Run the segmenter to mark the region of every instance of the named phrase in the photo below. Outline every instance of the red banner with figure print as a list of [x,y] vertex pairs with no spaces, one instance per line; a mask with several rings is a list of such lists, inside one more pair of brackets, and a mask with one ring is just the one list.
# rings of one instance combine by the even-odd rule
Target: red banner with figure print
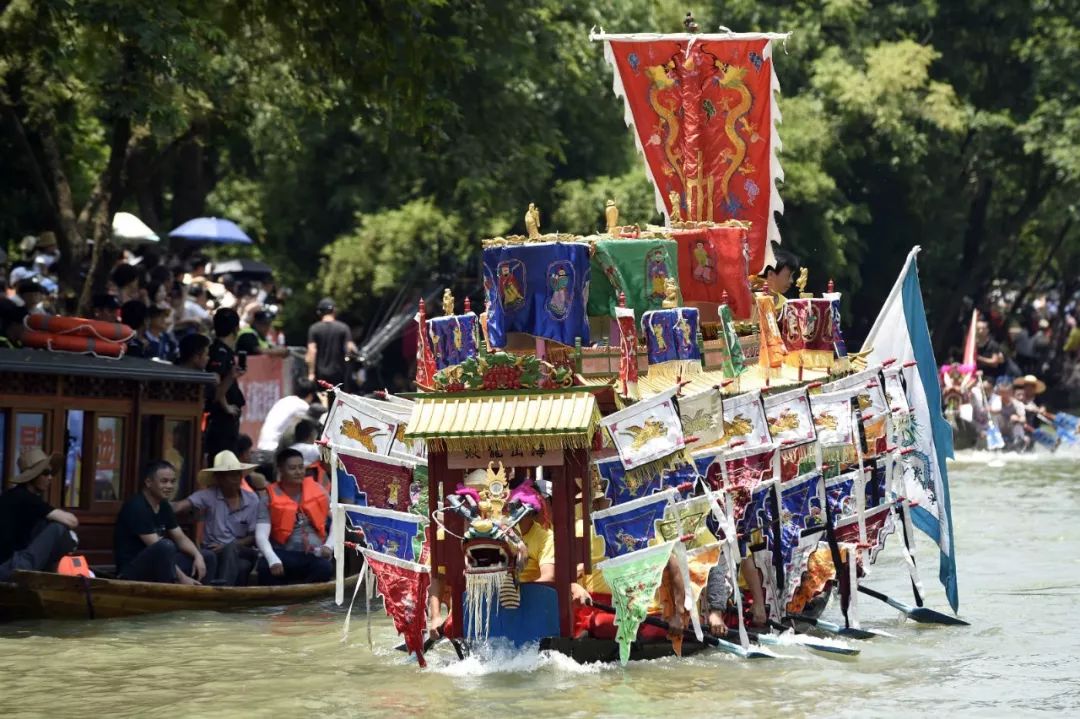
[[780,241],[773,214],[784,209],[773,181],[783,178],[775,152],[780,146],[774,126],[780,120],[773,93],[780,89],[773,70],[770,35],[741,35],[656,36],[612,35],[593,36],[606,42],[605,57],[615,70],[615,92],[625,98],[627,123],[634,126],[639,148],[645,156],[648,173],[657,193],[657,208],[671,219],[720,222],[733,219],[749,222],[750,272],[759,273],[771,256],[769,240]]
[[726,294],[727,302],[735,318],[748,319],[752,316],[753,303],[749,280],[747,230],[737,227],[714,227],[675,231],[672,236],[678,242],[679,281],[684,301],[722,303]]

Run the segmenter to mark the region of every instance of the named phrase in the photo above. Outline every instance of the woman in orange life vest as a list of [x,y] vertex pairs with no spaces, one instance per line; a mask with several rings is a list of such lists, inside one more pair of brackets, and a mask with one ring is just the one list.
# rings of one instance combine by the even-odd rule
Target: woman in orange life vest
[[257,566],[260,584],[290,584],[328,581],[333,575],[332,554],[332,534],[329,530],[330,502],[327,492],[313,480],[305,476],[303,455],[296,450],[286,449],[277,454],[278,482],[268,487],[267,497],[261,501],[256,526],[256,543],[262,555]]

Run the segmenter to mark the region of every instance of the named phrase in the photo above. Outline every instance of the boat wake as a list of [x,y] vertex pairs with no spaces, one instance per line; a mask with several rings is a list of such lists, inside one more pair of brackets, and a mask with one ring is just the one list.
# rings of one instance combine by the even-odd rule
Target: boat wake
[[1040,463],[1050,460],[1065,460],[1080,459],[1080,447],[1063,447],[1054,452],[1050,452],[1039,448],[1032,452],[1022,453],[981,450],[964,450],[956,452],[955,458],[950,460],[950,464],[971,464],[992,467],[1001,467],[1007,464],[1015,464],[1036,462]]
[[463,660],[459,660],[449,648],[426,654],[430,671],[453,677],[472,677],[497,674],[525,674],[537,672],[544,672],[556,675],[579,675],[594,674],[619,668],[617,664],[578,664],[571,658],[557,652],[538,651],[538,644],[529,644],[518,647],[501,640],[473,644],[472,652]]

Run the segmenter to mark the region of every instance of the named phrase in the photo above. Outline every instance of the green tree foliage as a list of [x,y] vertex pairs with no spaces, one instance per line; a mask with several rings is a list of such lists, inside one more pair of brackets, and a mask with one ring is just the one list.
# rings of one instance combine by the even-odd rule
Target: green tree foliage
[[[523,231],[522,212],[530,200],[541,206],[544,229],[588,233],[601,228],[605,199],[616,198],[624,221],[642,224],[659,219],[599,45],[586,37],[591,26],[613,32],[679,31],[685,3],[632,0],[567,3],[560,0],[374,0],[346,8],[332,3],[231,0],[210,4],[179,0],[137,5],[119,0],[16,0],[0,4],[0,147],[7,171],[0,179],[0,230],[8,240],[46,228],[59,232],[67,259],[85,256],[88,238],[107,239],[108,219],[117,208],[134,211],[161,233],[200,213],[236,218],[259,241],[256,248],[305,299],[334,293],[351,319],[365,318],[403,288],[455,281],[459,289],[478,285],[476,261],[481,237]],[[811,289],[820,291],[831,276],[845,293],[854,338],[867,328],[911,244],[924,245],[921,269],[939,350],[958,340],[959,321],[998,278],[1076,288],[1080,261],[1080,72],[1080,37],[1074,0],[873,3],[868,0],[826,0],[816,3],[736,0],[695,11],[702,29],[794,31],[773,53],[781,87],[785,214],[779,220],[784,242],[811,266]],[[308,318],[304,307],[289,328],[297,331]]]

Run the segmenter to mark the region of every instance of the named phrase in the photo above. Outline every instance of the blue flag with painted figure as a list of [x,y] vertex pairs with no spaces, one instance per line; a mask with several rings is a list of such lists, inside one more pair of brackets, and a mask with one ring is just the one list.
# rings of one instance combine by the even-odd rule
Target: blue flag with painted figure
[[585,346],[590,343],[586,306],[590,276],[589,246],[581,243],[546,242],[485,248],[483,252],[484,287],[488,303],[488,336],[492,348],[505,347],[508,332],[523,332],[572,346],[579,337]]
[[356,505],[345,505],[345,512],[349,527],[363,531],[365,543],[369,549],[409,561],[417,561],[424,536],[425,518],[416,514]]
[[592,513],[591,517],[596,536],[603,538],[605,543],[605,556],[609,558],[619,556],[648,547],[650,541],[655,535],[655,522],[662,519],[667,505],[678,495],[675,489],[669,489],[630,502]]
[[596,460],[595,465],[605,487],[605,493],[613,505],[620,505],[671,487],[675,487],[686,482],[693,482],[697,476],[697,470],[689,463],[669,469],[658,469],[650,471],[646,474],[638,473],[628,474],[618,457],[608,459]]
[[951,606],[955,612],[959,604],[954,537],[946,459],[953,456],[952,430],[943,415],[937,370],[919,282],[916,258],[920,249],[917,245],[911,251],[863,346],[864,351],[870,350],[869,361],[880,363],[890,359],[902,366],[913,361],[915,366],[904,369],[909,404],[911,408],[910,426],[901,444],[914,450],[905,457],[904,485],[906,494],[912,505],[911,517],[913,524],[933,539],[940,549],[939,577]]

